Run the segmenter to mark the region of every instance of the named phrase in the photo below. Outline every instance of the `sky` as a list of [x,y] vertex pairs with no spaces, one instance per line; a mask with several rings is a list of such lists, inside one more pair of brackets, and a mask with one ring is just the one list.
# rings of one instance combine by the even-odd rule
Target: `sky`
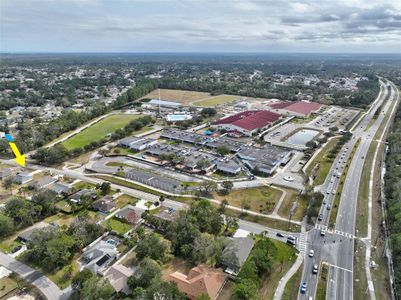
[[0,0],[0,52],[260,52],[264,53],[287,52],[313,52],[401,53],[401,0],[307,0],[303,1],[279,0],[150,0]]

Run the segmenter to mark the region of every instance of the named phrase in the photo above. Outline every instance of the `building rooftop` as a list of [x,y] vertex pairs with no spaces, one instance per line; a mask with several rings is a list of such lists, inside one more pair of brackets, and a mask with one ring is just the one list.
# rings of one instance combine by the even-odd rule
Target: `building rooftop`
[[320,103],[314,102],[300,101],[296,101],[298,102],[286,102],[276,103],[269,105],[274,109],[284,109],[290,111],[307,115],[320,109],[321,105]]
[[200,265],[191,269],[188,275],[183,274],[179,272],[175,272],[169,275],[169,281],[175,282],[178,288],[182,293],[186,294],[188,298],[193,299],[203,294],[207,294],[210,298],[210,299],[215,300],[224,285],[226,281],[227,277],[223,272],[217,269],[211,268],[205,265]]
[[266,110],[249,110],[219,120],[213,123],[213,125],[230,124],[234,125],[241,128],[251,131],[260,128],[262,128],[280,119],[280,115]]

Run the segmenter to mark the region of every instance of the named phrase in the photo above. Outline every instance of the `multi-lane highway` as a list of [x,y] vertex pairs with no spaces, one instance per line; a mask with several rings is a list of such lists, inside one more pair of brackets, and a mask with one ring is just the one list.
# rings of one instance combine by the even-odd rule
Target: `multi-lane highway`
[[[398,92],[394,86],[385,80],[381,80],[381,92],[372,106],[353,131],[353,138],[343,146],[334,162],[325,182],[319,189],[325,196],[320,212],[321,220],[316,224],[315,228],[307,233],[307,246],[302,277],[302,283],[307,283],[306,293],[300,293],[298,299],[314,299],[319,275],[311,273],[315,264],[321,268],[322,263],[329,265],[329,275],[326,299],[353,299],[353,276],[354,244],[356,212],[359,188],[364,163],[373,137],[383,122],[388,122],[390,118],[386,118],[386,113],[392,109],[394,101],[398,100]],[[341,178],[339,175],[342,173],[354,146],[356,147],[352,160],[345,178],[334,228],[328,230],[331,207]],[[378,108],[382,110],[374,121],[375,113]],[[314,250],[313,257],[309,257],[310,250]],[[390,85],[390,91],[386,88]],[[361,141],[357,146],[357,140]]]

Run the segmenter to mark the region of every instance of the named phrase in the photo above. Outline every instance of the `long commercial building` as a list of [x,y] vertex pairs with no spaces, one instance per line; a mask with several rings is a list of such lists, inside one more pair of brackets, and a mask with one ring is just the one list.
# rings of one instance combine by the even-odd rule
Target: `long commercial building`
[[269,127],[278,121],[282,117],[278,114],[265,110],[249,110],[227,117],[221,119],[213,123],[212,127],[219,129],[223,129],[229,132],[233,132],[240,133],[246,136],[251,136],[260,130],[263,130]]

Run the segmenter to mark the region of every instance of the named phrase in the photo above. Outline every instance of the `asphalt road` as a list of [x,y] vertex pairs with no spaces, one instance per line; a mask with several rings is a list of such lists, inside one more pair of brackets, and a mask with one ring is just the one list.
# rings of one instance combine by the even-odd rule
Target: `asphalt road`
[[[299,295],[298,299],[308,299],[315,296],[317,285],[318,275],[311,274],[314,263],[319,266],[324,263],[329,265],[329,275],[326,299],[353,299],[353,277],[354,243],[356,212],[359,188],[363,167],[368,150],[375,134],[384,120],[385,114],[389,109],[394,100],[394,90],[392,90],[389,101],[383,106],[382,111],[372,125],[371,121],[376,110],[385,98],[387,93],[387,88],[384,88],[383,92],[374,103],[371,110],[365,115],[353,132],[354,136],[341,150],[334,162],[326,181],[321,187],[321,191],[325,193],[325,204],[323,204],[320,211],[323,215],[323,220],[318,223],[313,230],[309,231],[307,235],[307,249],[304,262],[302,281],[307,283],[307,292]],[[336,221],[335,223],[334,230],[327,230],[329,217],[327,205],[333,201],[334,195],[330,192],[337,191],[339,180],[335,174],[342,171],[344,164],[350,154],[352,147],[360,137],[361,141],[357,148],[345,179]],[[307,256],[311,248],[315,251],[313,257]],[[325,233],[325,236],[320,235],[322,228]],[[387,85],[383,81],[381,85]],[[347,147],[348,151],[344,153]]]

